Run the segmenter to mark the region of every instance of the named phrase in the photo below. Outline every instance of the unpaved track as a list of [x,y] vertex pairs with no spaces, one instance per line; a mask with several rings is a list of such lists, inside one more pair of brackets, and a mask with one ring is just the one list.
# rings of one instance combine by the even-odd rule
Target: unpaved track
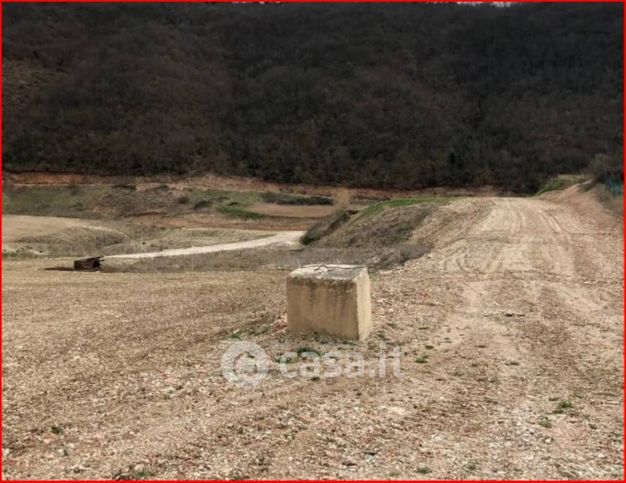
[[297,245],[299,239],[306,233],[302,231],[284,231],[268,237],[245,241],[205,246],[175,249],[170,249],[154,252],[137,253],[113,255],[104,257],[106,259],[117,259],[121,258],[128,259],[138,259],[202,254],[226,251],[242,250],[256,248],[281,245]]
[[[458,201],[437,212],[415,236],[430,238],[435,247],[429,255],[372,277],[375,329],[366,342],[349,346],[328,338],[291,336],[285,330],[284,272],[230,272],[175,274],[124,274],[45,272],[43,261],[5,262],[3,327],[4,371],[3,447],[9,450],[3,467],[6,478],[102,478],[147,476],[154,478],[345,478],[350,479],[429,478],[553,479],[622,478],[622,352],[623,274],[621,226],[587,194],[572,192],[550,199],[495,198]],[[224,350],[238,338],[257,342],[273,356],[304,346],[314,346],[323,351],[361,349],[370,368],[378,366],[379,343],[402,346],[402,378],[281,379],[276,368],[257,390],[243,391],[225,383],[219,365]],[[52,434],[52,425],[63,427],[63,434]],[[416,357],[428,354],[427,363],[418,363]],[[555,412],[563,400],[569,402],[561,412]]]
[[[445,350],[430,355],[430,375],[415,374],[413,385],[422,389],[420,410],[441,411],[445,424],[428,417],[419,419],[419,410],[406,419],[408,434],[422,434],[413,441],[434,454],[432,465],[438,476],[458,477],[461,462],[475,461],[481,477],[526,478],[616,478],[622,474],[622,368],[623,266],[621,227],[588,195],[581,195],[572,190],[558,200],[501,198],[467,202],[465,214],[471,223],[458,219],[461,238],[445,244],[417,262],[383,277],[380,284],[387,299],[407,300],[400,311],[395,308],[393,318],[404,326],[418,323],[434,329],[428,340],[442,340]],[[400,400],[416,393],[406,379],[400,387]],[[569,401],[573,407],[562,414],[554,414],[560,401]],[[401,448],[399,458],[410,458],[410,444]],[[465,464],[464,476],[473,476]]]

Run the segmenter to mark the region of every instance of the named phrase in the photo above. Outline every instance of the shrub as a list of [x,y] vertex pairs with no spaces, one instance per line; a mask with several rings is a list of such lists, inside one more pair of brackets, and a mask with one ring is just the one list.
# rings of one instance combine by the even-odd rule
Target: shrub
[[194,210],[198,210],[208,208],[211,206],[211,202],[207,200],[201,200],[194,204],[193,208]]
[[320,196],[296,196],[288,194],[270,192],[266,192],[261,196],[264,202],[282,205],[331,205],[333,201],[329,198]]
[[593,158],[588,167],[588,171],[595,181],[605,183],[603,184],[618,183],[623,183],[623,167],[622,160],[617,157],[603,154],[596,154]]
[[230,202],[226,204],[219,207],[218,211],[223,214],[245,219],[260,219],[265,217],[265,215],[245,210],[242,206],[235,202]]
[[113,189],[118,189],[132,191],[136,191],[137,188],[136,185],[126,184],[115,184],[114,186],[113,184]]

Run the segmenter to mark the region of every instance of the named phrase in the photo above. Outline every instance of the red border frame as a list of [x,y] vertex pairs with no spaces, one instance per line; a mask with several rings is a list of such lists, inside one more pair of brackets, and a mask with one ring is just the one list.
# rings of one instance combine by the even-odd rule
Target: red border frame
[[[412,3],[452,3],[456,4],[469,3],[497,3],[497,1],[481,0],[369,0],[246,0],[242,1],[232,0],[210,0],[206,1],[200,0],[0,0],[0,5],[6,3],[38,3],[51,4],[74,3],[187,3],[225,4],[230,3],[281,3],[279,4],[291,3],[295,4],[302,3],[314,4],[333,3],[399,3],[403,4]],[[626,4],[626,0],[517,0],[508,3],[552,4],[592,4],[596,3],[607,4]]]
[[[624,96],[626,89],[626,0],[518,0],[513,3],[619,3],[623,4],[622,17],[622,57],[623,67],[622,90],[622,144],[626,136],[626,126],[623,121],[626,116],[626,102]],[[2,43],[3,37],[2,18],[2,3],[233,3],[232,0],[212,0],[208,2],[197,0],[93,0],[86,1],[79,0],[0,0],[0,61],[2,57]],[[317,0],[313,1],[301,0],[246,0],[245,3],[307,3],[435,3],[427,0],[414,0],[410,1],[402,0]],[[622,463],[623,477],[626,477],[626,445],[624,445],[624,436],[626,432],[626,409],[624,405],[624,395],[626,391],[626,381],[623,379],[623,391],[622,395],[623,413],[622,441],[623,447],[623,459]],[[400,483],[412,481],[428,482],[459,481],[516,482],[534,481],[539,482],[562,481],[575,481],[573,480],[493,480],[392,480]],[[0,62],[0,182],[2,182],[3,165],[2,158],[2,62]],[[436,3],[494,3],[487,0],[440,0]],[[66,480],[9,480],[14,481],[45,482],[51,481],[58,482],[94,481],[114,482],[119,480]],[[263,482],[292,483],[300,481],[317,481],[315,480],[245,480],[250,483]],[[220,482],[224,480],[140,480],[149,483],[164,481],[194,482],[201,481]],[[353,481],[358,482],[384,482],[390,480],[323,480],[331,482]],[[626,311],[623,315],[623,324],[622,341],[624,344],[626,332]],[[626,223],[623,223],[624,242],[622,255],[626,254]],[[609,482],[621,480],[574,480],[578,482]],[[3,387],[2,382],[2,359],[0,358],[0,392]],[[626,352],[623,356],[623,378],[626,374]],[[623,163],[626,168],[626,150],[623,143]],[[2,331],[0,331],[0,357],[2,356]],[[0,421],[2,421],[2,410],[3,402],[0,398]],[[2,280],[2,260],[0,256],[0,283]],[[3,468],[3,458],[0,454],[0,475]],[[623,282],[623,293],[626,293],[626,278]],[[2,294],[0,294],[0,312],[2,309]],[[2,440],[2,425],[0,425],[0,440]],[[2,237],[2,229],[0,224],[0,240]],[[0,212],[2,207],[2,201],[0,197]]]

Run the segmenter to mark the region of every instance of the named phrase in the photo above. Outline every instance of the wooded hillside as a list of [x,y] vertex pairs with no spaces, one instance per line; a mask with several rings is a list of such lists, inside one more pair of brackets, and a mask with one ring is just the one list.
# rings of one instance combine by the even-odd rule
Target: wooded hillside
[[5,4],[4,15],[4,168],[134,174],[204,172],[258,176],[276,181],[407,188],[441,185],[458,186],[491,183],[521,191],[533,191],[551,174],[583,170],[596,155],[622,157],[622,5],[519,5],[510,7],[443,5],[246,5],[159,4],[145,5],[49,5]]

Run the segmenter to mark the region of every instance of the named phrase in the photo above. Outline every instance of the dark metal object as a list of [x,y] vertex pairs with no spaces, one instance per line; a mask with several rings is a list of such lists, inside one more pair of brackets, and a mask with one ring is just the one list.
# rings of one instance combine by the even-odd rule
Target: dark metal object
[[90,258],[75,260],[73,266],[74,270],[89,271],[97,271],[101,269],[101,257],[92,257]]

